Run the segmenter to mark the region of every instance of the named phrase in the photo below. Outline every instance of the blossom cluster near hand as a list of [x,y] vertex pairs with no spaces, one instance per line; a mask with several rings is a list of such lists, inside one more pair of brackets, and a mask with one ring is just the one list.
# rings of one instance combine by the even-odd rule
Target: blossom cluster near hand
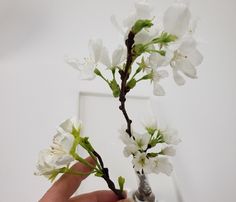
[[[129,17],[124,20],[122,25],[118,22],[114,16],[111,18],[113,23],[124,38],[124,44],[119,45],[110,58],[108,49],[104,46],[101,39],[91,40],[89,42],[90,55],[82,62],[75,58],[67,58],[67,63],[78,71],[81,79],[93,80],[96,76],[105,81],[105,82],[115,98],[119,98],[120,106],[119,108],[123,114],[126,122],[126,128],[119,131],[121,139],[125,145],[123,153],[127,157],[132,157],[132,163],[134,168],[137,173],[145,174],[152,173],[163,173],[170,175],[173,168],[167,157],[175,155],[175,150],[174,146],[178,144],[180,140],[174,130],[160,128],[154,120],[144,125],[145,132],[140,134],[132,126],[132,121],[127,112],[126,107],[126,96],[132,89],[137,87],[139,82],[146,81],[153,83],[153,91],[154,95],[161,96],[165,95],[165,90],[160,83],[162,79],[167,78],[170,72],[172,72],[174,80],[178,85],[182,85],[186,82],[184,76],[194,79],[197,78],[196,66],[201,64],[203,57],[197,49],[197,43],[194,38],[195,24],[191,17],[190,10],[186,4],[177,2],[170,6],[164,14],[162,22],[152,14],[152,7],[146,0],[140,0],[135,2],[135,10]],[[60,173],[65,173],[77,175],[85,174],[72,171],[71,166],[74,161],[79,161],[92,169],[91,173],[103,178],[107,183],[109,188],[114,191],[121,199],[125,181],[123,177],[118,178],[119,189],[116,188],[115,183],[110,179],[108,170],[105,166],[102,158],[90,143],[88,137],[84,137],[81,133],[81,123],[73,119],[68,119],[60,125],[57,134],[54,138],[51,148],[41,152],[37,166],[38,170],[37,174],[45,176],[53,180]],[[97,162],[95,166],[89,164],[76,152],[79,146],[86,150],[91,157]],[[110,72],[110,77],[104,77],[104,71]]]

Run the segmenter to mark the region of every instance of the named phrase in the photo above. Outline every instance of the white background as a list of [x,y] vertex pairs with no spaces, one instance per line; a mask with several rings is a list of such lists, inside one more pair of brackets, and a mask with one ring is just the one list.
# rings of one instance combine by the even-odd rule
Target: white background
[[[102,0],[98,1],[86,0],[0,0],[0,152],[1,156],[0,167],[0,200],[12,202],[17,201],[26,202],[37,201],[51,184],[44,179],[33,175],[38,151],[48,146],[58,124],[67,117],[71,117],[76,113],[78,101],[78,90],[84,85],[102,88],[102,82],[96,81],[92,83],[79,83],[77,73],[63,62],[64,55],[83,57],[87,55],[87,41],[92,37],[101,37],[110,50],[116,46],[120,38],[111,24],[109,20],[110,15],[127,16],[132,7],[133,0]],[[199,47],[204,56],[204,62],[198,69],[199,80],[189,81],[184,87],[177,87],[171,79],[163,83],[167,92],[166,97],[156,98],[157,108],[163,120],[178,129],[183,141],[180,145],[174,163],[179,182],[186,202],[236,202],[236,171],[236,134],[236,110],[235,103],[236,99],[235,60],[236,56],[235,39],[236,34],[235,19],[236,4],[234,0],[192,0],[190,6],[195,16],[200,18],[198,30],[198,35],[201,42]],[[158,14],[170,5],[171,0],[155,0],[154,3]],[[149,85],[141,87],[140,92],[151,92]]]

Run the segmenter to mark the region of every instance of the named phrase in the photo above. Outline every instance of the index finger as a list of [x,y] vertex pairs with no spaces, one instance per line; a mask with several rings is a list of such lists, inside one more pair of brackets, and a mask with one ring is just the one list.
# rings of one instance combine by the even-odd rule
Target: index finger
[[[63,174],[52,186],[47,192],[41,200],[41,202],[45,201],[43,200],[45,199],[53,201],[58,201],[62,200],[69,199],[71,196],[77,189],[80,186],[81,182],[89,175],[74,176],[76,175],[67,174]],[[87,173],[91,172],[91,168],[90,168],[85,165],[81,163],[77,163],[71,168],[75,171],[81,172],[83,173]],[[86,161],[93,165],[95,165],[95,161],[90,157],[89,157],[85,159],[87,160]]]

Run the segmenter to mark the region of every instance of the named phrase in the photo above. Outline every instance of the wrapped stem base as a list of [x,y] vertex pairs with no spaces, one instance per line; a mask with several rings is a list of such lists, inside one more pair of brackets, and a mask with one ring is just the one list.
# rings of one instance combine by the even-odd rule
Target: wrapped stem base
[[155,200],[155,195],[154,195],[150,186],[146,175],[144,174],[136,173],[138,178],[138,189],[133,193],[132,197],[135,202],[158,202],[156,201]]

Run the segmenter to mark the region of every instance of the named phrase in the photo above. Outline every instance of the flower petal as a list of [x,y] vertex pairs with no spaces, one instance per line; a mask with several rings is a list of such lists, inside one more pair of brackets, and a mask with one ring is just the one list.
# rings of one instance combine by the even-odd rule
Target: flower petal
[[163,88],[158,82],[154,82],[153,93],[154,95],[159,96],[164,96],[165,94],[165,92]]
[[93,62],[97,63],[98,62],[101,56],[102,51],[103,43],[101,39],[91,39],[89,42],[89,46],[88,44],[90,53],[91,58],[95,61]]
[[187,76],[193,79],[197,78],[197,72],[195,68],[190,62],[188,58],[185,58],[177,60],[175,62],[175,67],[182,72]]
[[126,52],[126,51],[123,46],[120,46],[113,52],[112,57],[112,66],[115,67],[113,66],[118,66],[119,64],[125,60]]
[[190,52],[189,52],[187,56],[189,60],[191,63],[192,64],[195,66],[197,66],[201,64],[203,60],[203,56],[202,55],[197,49],[194,49]]
[[180,86],[185,84],[185,79],[180,75],[176,69],[173,69],[173,76],[174,80],[178,86],[179,84]]
[[102,47],[101,56],[99,61],[103,64],[109,68],[111,67],[111,63],[108,50],[106,47]]
[[163,22],[164,28],[166,32],[173,34],[179,37],[183,36],[187,31],[188,30],[191,14],[186,4],[182,3],[175,3],[167,9],[164,15]]

